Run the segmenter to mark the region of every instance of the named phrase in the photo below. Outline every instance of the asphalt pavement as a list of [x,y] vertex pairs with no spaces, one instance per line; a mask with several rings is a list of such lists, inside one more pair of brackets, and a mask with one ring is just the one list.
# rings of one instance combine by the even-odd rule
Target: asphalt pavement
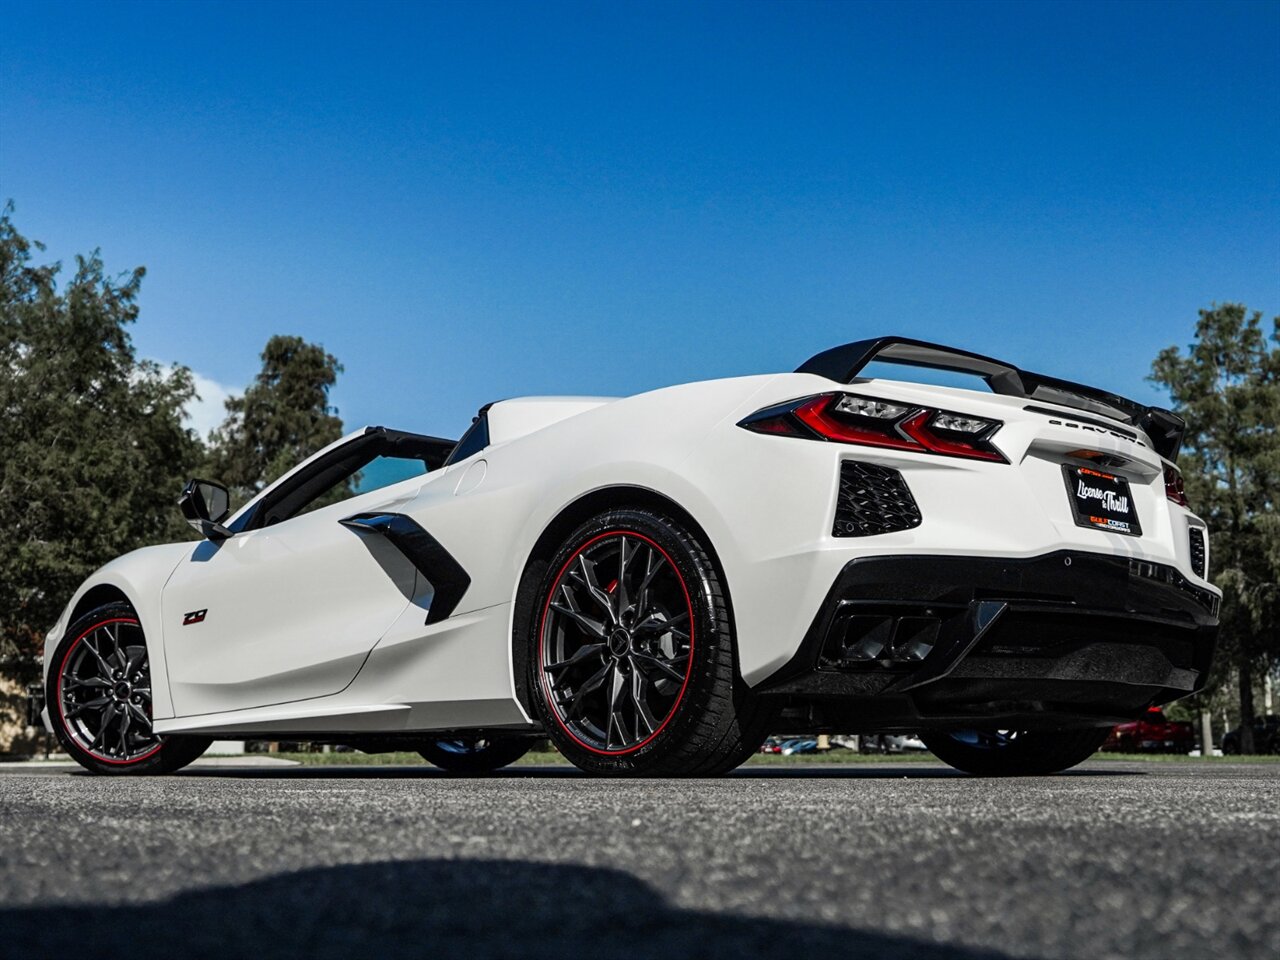
[[722,780],[605,782],[562,768],[528,768],[492,778],[458,780],[428,768],[207,766],[162,779],[103,779],[67,770],[7,766],[0,774],[0,957],[75,957],[334,957],[728,957],[987,958],[1280,958],[1280,910],[1275,893],[1280,853],[1280,764],[1094,762],[1060,776],[979,781],[930,763],[750,767]]

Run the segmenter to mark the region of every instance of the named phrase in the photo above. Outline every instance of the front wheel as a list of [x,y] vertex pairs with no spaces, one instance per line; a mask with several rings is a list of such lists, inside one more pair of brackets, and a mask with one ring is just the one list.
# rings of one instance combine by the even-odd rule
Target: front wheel
[[197,759],[212,742],[207,738],[159,736],[152,727],[152,686],[145,634],[135,613],[127,604],[115,603],[96,608],[70,626],[54,653],[47,676],[46,701],[56,737],[68,754],[85,768],[98,774],[137,775],[173,772]]
[[977,776],[1019,776],[1052,774],[1072,767],[1091,757],[1107,738],[1109,731],[1105,728],[1086,728],[1072,730],[1050,731],[978,730],[921,733],[921,739],[932,753],[952,767]]
[[477,774],[490,773],[517,761],[526,754],[533,744],[530,738],[506,737],[490,738],[459,737],[429,741],[421,744],[419,754],[430,763],[448,772],[464,774]]
[[733,629],[724,584],[704,542],[674,518],[648,509],[615,509],[587,521],[568,537],[549,566],[532,625],[529,686],[540,719],[555,746],[577,767],[598,774],[658,776],[704,776],[720,774],[742,763],[761,744],[769,730],[771,711],[738,680],[734,659]]

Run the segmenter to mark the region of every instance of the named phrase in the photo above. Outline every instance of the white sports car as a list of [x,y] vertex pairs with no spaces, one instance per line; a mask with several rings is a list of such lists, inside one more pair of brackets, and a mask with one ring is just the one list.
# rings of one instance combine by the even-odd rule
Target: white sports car
[[[231,515],[225,488],[192,480],[179,503],[204,540],[141,548],[104,566],[78,589],[45,642],[46,724],[82,765],[100,773],[167,773],[191,761],[215,738],[327,741],[372,750],[415,749],[448,770],[488,771],[512,762],[543,736],[582,769],[602,774],[715,775],[741,764],[771,732],[918,732],[942,760],[975,774],[1049,773],[1081,762],[1101,744],[1110,725],[1199,689],[1214,649],[1220,593],[1208,582],[1206,525],[1189,510],[1175,464],[1184,424],[1171,413],[960,350],[892,336],[848,344],[814,356],[793,373],[697,382],[623,398],[521,398],[487,405],[458,443],[376,427],[357,431],[296,466]],[[911,382],[949,376],[966,387]]]

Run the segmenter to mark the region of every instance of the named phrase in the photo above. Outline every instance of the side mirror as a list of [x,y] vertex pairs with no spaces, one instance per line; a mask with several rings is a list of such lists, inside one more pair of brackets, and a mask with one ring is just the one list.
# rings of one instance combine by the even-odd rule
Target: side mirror
[[228,490],[223,486],[214,482],[196,479],[192,479],[185,486],[179,499],[178,504],[187,522],[209,540],[220,541],[232,537],[232,532],[220,524],[230,512],[230,499]]

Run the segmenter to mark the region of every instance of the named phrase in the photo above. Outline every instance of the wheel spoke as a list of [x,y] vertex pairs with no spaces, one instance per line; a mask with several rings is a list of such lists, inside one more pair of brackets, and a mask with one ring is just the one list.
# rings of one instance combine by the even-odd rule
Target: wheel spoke
[[605,681],[612,666],[611,662],[605,665],[570,695],[569,709],[565,719],[573,719],[580,715],[585,703],[587,695],[600,688]]
[[602,654],[606,648],[605,643],[595,643],[593,644],[586,644],[578,648],[568,659],[544,666],[544,671],[548,673],[558,672]]
[[[633,667],[630,686],[630,696],[636,716],[637,737],[654,733],[658,726],[658,722],[647,705],[647,688],[651,687],[651,683],[639,668]],[[644,735],[639,729],[642,723],[645,729]]]
[[608,709],[609,715],[606,733],[606,749],[613,744],[613,732],[616,727],[620,736],[620,743],[625,744],[627,736],[619,709],[619,697],[625,685],[625,679],[618,664],[613,663],[609,680]]
[[[633,628],[633,632],[638,632],[644,630],[669,630],[676,632],[674,626],[688,620],[688,613],[684,612],[668,619],[664,617],[660,618],[659,613],[655,612],[644,618]],[[687,638],[687,632],[682,632]]]
[[[668,678],[680,683],[684,682],[685,676],[667,663],[659,658],[637,652],[632,655],[636,662],[657,668],[663,674]],[[671,662],[677,662],[688,659],[687,657],[676,658]]]
[[87,636],[82,640],[83,644],[93,657],[103,677],[109,679],[113,672],[112,668],[96,646],[91,641],[91,637]]
[[592,619],[579,611],[563,604],[551,603],[550,608],[574,621],[587,633],[603,641],[605,634],[605,627],[603,623]]
[[79,678],[75,677],[65,677],[63,684],[64,690],[83,688],[112,688],[112,683],[109,679],[98,677]]
[[129,709],[129,705],[125,704],[123,708],[118,711],[119,717],[118,727],[121,752],[121,756],[127,756],[129,752],[128,737],[133,718]]
[[90,710],[97,710],[106,706],[113,699],[109,696],[103,696],[92,700],[83,702],[76,704],[69,709],[65,711],[64,716],[68,719],[72,719],[77,717]]
[[607,615],[610,625],[616,625],[617,617],[612,598],[599,584],[595,569],[595,564],[584,555],[579,555],[577,568],[571,572],[578,576],[589,595],[601,608]]
[[645,571],[641,581],[636,591],[637,605],[641,610],[647,609],[647,594],[654,577],[665,563],[665,559],[651,546],[646,544],[647,553]]
[[630,607],[629,594],[626,581],[628,565],[635,552],[635,547],[631,549],[629,557],[628,550],[629,539],[624,536],[619,540],[619,566],[617,578],[617,585],[615,594],[618,613]]
[[146,650],[145,646],[135,646],[127,648],[127,659],[125,667],[126,674],[130,677],[134,676],[146,661]]

